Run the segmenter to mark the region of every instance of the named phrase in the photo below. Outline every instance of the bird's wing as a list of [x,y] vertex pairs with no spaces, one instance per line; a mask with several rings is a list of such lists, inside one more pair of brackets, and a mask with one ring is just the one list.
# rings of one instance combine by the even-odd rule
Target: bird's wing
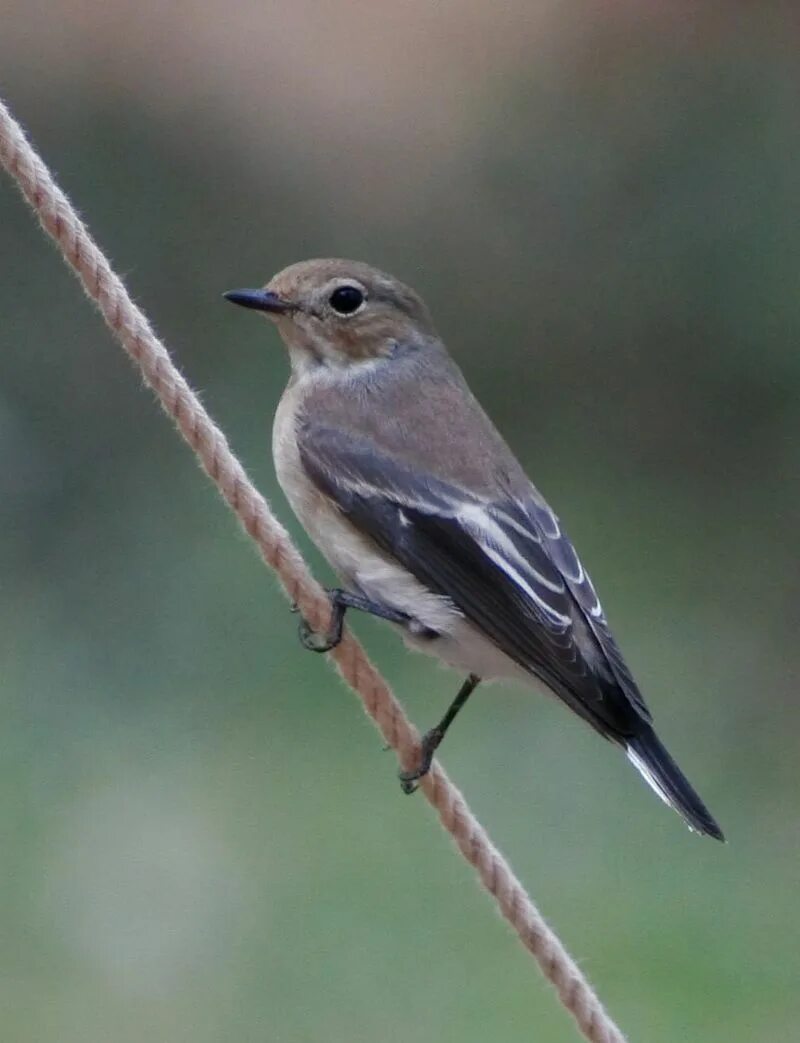
[[485,499],[416,468],[412,470],[354,433],[315,421],[306,415],[297,426],[298,446],[303,466],[317,488],[332,500],[353,525],[433,591],[448,597],[466,618],[517,664],[538,676],[574,710],[607,737],[622,741],[636,731],[650,716],[606,624],[591,583],[556,518],[532,486],[529,499]]
[[583,567],[571,542],[562,529],[558,518],[535,488],[531,487],[531,493],[524,503],[525,514],[533,530],[542,541],[554,566],[561,575],[588,625],[617,684],[634,706],[641,718],[649,722],[652,718],[637,685],[611,632],[590,577]]

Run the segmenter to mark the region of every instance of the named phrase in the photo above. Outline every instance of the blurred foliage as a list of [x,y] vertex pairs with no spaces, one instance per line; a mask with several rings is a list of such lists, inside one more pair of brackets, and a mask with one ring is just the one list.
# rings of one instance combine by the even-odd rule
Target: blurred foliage
[[[446,764],[633,1040],[787,1041],[795,1039],[798,972],[798,564],[800,375],[796,195],[799,167],[795,27],[766,6],[748,19],[737,4],[722,32],[657,31],[624,11],[609,19],[581,4],[553,25],[536,61],[513,63],[487,80],[465,151],[410,187],[405,208],[373,207],[373,173],[343,185],[312,138],[257,164],[215,106],[158,112],[133,92],[110,91],[90,75],[45,95],[20,56],[4,54],[4,91],[264,491],[291,524],[268,459],[269,426],[287,371],[275,334],[220,302],[223,289],[264,281],[284,264],[312,255],[358,256],[393,271],[423,292],[464,371],[579,545],[665,739],[730,836],[727,848],[692,838],[613,752],[557,706],[499,687],[475,702],[444,748]],[[574,1040],[573,1029],[419,801],[401,797],[391,757],[323,662],[300,653],[285,602],[10,187],[0,179],[2,370],[0,381],[0,542],[3,753],[0,757],[2,1036],[22,1041],[404,1040]],[[422,727],[438,716],[458,679],[408,654],[380,626],[358,619],[356,627]]]

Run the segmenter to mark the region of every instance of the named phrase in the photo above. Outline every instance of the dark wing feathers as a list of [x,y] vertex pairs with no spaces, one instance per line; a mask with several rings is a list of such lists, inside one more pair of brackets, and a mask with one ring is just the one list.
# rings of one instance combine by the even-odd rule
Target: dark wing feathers
[[652,717],[606,621],[602,608],[589,576],[585,571],[570,541],[561,530],[558,520],[550,508],[537,494],[526,504],[533,527],[541,532],[554,564],[564,578],[599,646],[617,683],[644,720],[651,721]]
[[624,726],[597,686],[572,636],[570,626],[554,628],[533,608],[529,599],[486,555],[482,547],[455,519],[414,510],[410,513],[416,528],[410,553],[395,554],[425,585],[438,592],[447,594],[464,615],[516,663],[539,677],[575,711],[605,733],[610,729],[617,733]]
[[531,486],[531,498],[523,504],[509,497],[492,503],[430,475],[412,470],[349,433],[306,420],[297,428],[300,457],[310,478],[358,528],[431,590],[449,597],[462,614],[518,665],[538,676],[576,712],[607,737],[622,740],[636,733],[649,714],[608,629],[590,582],[552,512]]

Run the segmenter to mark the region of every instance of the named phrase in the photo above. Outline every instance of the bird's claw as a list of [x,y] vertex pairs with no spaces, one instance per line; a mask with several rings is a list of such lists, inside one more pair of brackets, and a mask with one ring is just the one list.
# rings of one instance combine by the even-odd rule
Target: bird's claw
[[305,619],[301,616],[298,627],[298,636],[301,644],[306,650],[318,653],[324,653],[329,651],[335,646],[337,642],[330,639],[328,635],[319,633],[313,630]]
[[420,781],[430,770],[436,750],[441,741],[443,734],[437,726],[425,733],[420,742],[420,754],[417,766],[413,769],[400,771],[398,775],[403,793],[410,796],[418,789]]

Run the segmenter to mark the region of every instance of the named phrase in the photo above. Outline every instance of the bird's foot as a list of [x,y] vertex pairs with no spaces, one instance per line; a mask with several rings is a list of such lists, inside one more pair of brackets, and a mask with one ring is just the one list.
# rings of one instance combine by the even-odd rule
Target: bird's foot
[[[337,610],[337,604],[332,600],[332,610],[331,625],[328,633],[320,633],[314,630],[305,618],[301,614],[298,623],[298,635],[300,642],[304,649],[318,653],[325,653],[333,649],[340,643],[342,635],[341,617],[342,613]],[[292,603],[291,612],[296,614],[300,612],[298,604]]]
[[337,635],[325,634],[314,631],[305,619],[301,616],[298,626],[298,636],[301,644],[306,650],[318,653],[325,653],[335,648],[341,639],[335,636]]
[[409,795],[414,793],[417,789],[420,781],[430,770],[435,753],[444,735],[443,731],[438,725],[425,733],[420,742],[420,754],[418,763],[415,769],[399,772],[399,777],[401,788],[405,794]]

